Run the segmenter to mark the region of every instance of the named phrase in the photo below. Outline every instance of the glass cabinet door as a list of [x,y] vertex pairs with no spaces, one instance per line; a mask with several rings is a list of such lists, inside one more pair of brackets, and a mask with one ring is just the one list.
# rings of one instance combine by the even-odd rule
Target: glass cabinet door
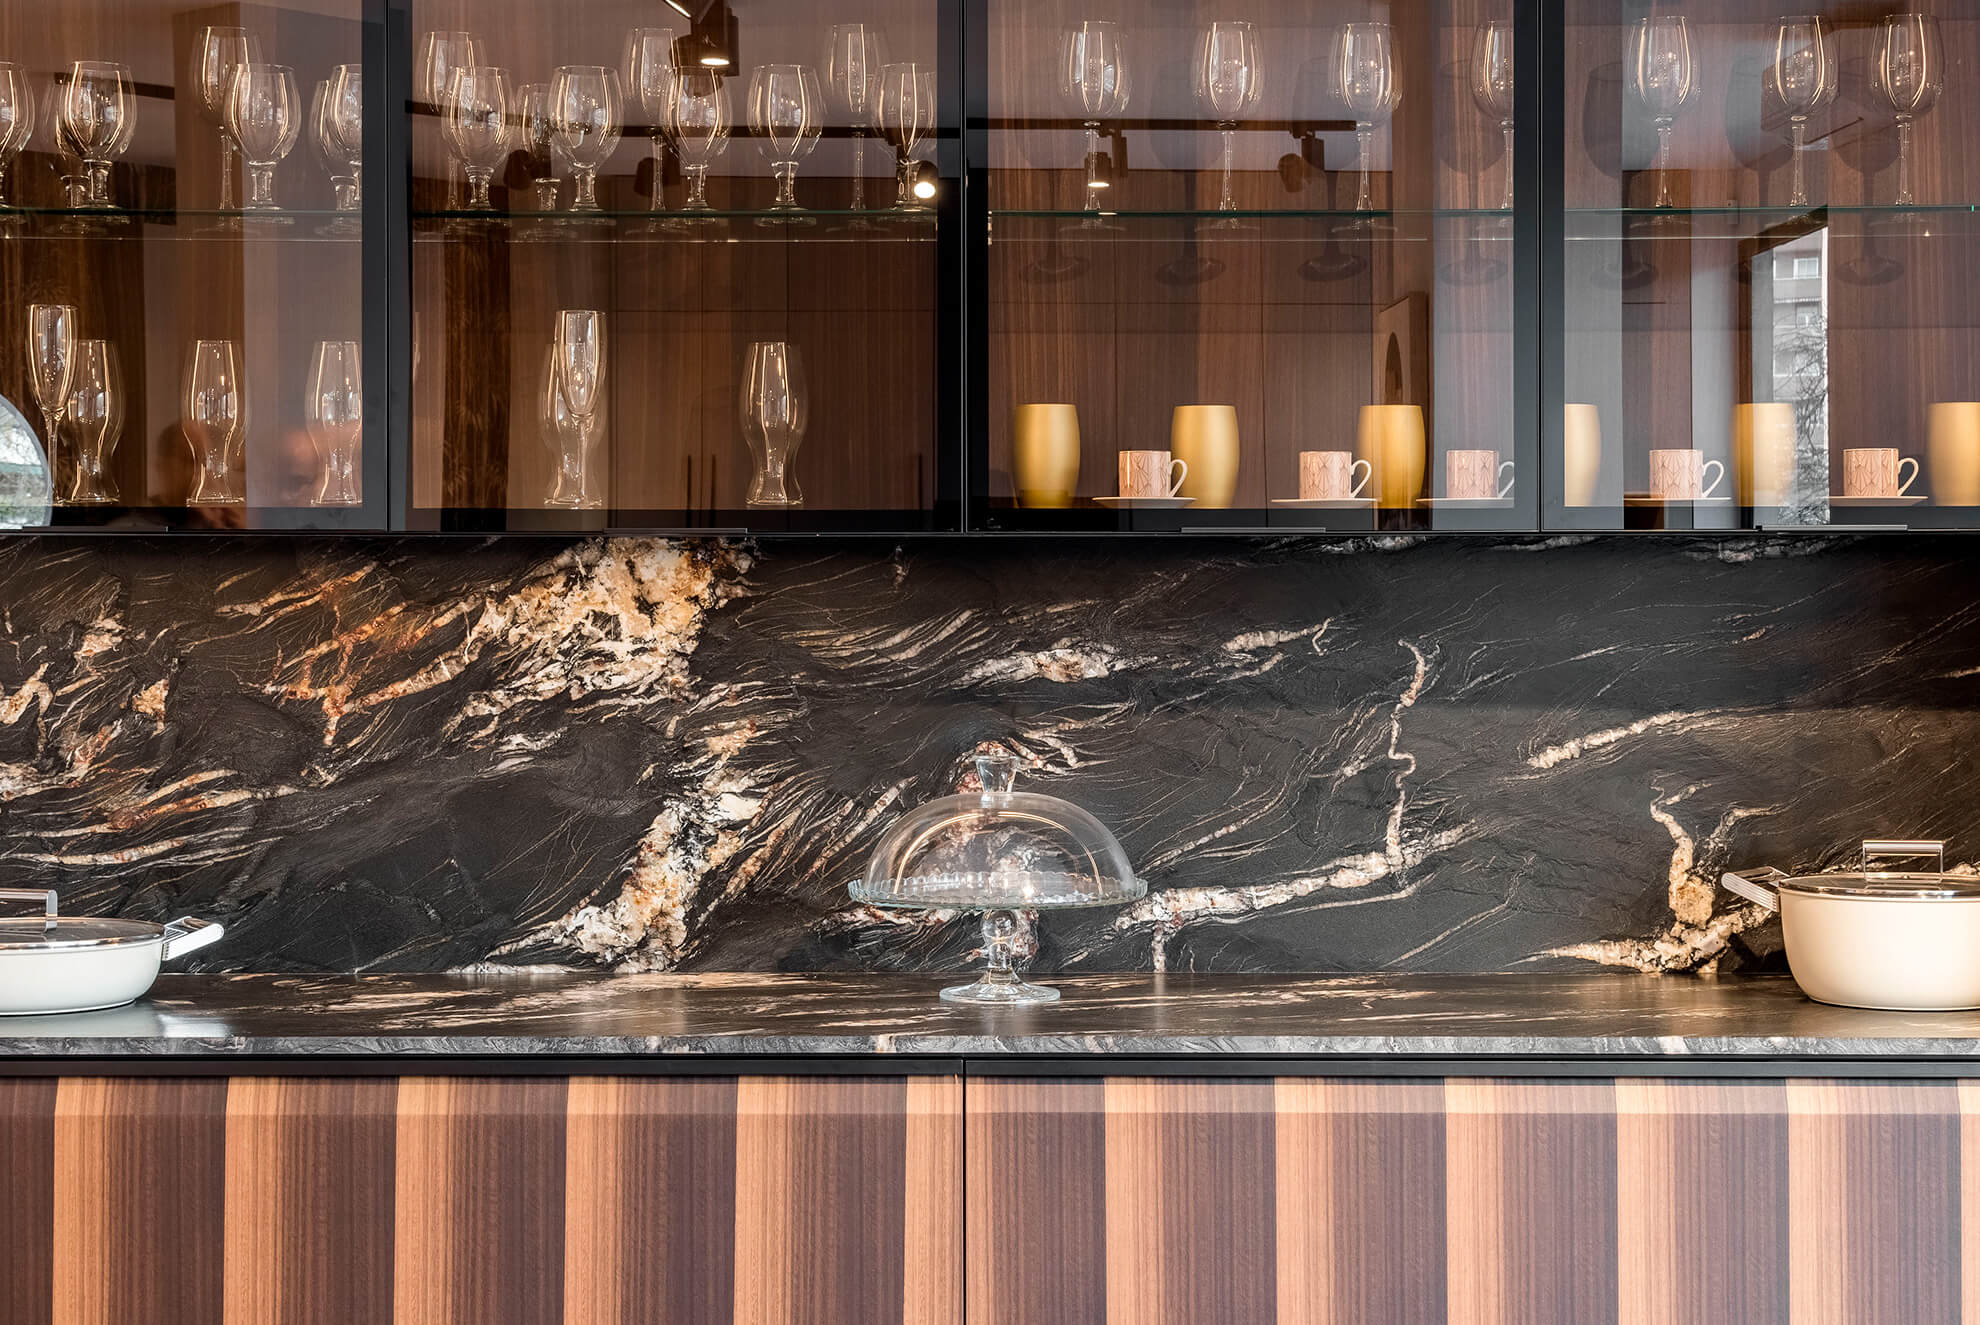
[[1980,11],[1958,5],[1805,3],[1797,16],[1757,4],[1674,5],[1568,0],[1562,56],[1565,226],[1557,404],[1547,410],[1547,525],[1563,529],[1706,529],[1970,525],[1980,518],[1980,206]]
[[364,377],[385,350],[365,337],[365,252],[360,182],[365,143],[364,0],[277,0],[184,7],[127,0],[0,0],[0,482],[0,526],[251,529],[383,527],[386,515],[383,428],[366,429]]
[[1516,378],[1515,47],[1513,4],[1468,0],[1188,0],[1154,7],[1111,0],[983,0],[980,46],[969,55],[983,90],[970,141],[984,231],[972,456],[972,523],[988,529],[1323,529],[1328,531],[1534,528],[1538,509],[1535,430],[1517,426],[1525,393]]
[[953,69],[954,27],[931,0],[788,0],[733,7],[718,0],[592,0],[573,6],[530,0],[415,0],[411,7],[412,397],[409,522],[414,528],[493,529],[698,528],[762,531],[956,528],[960,466],[953,455],[959,357],[942,311],[942,262],[957,204]]

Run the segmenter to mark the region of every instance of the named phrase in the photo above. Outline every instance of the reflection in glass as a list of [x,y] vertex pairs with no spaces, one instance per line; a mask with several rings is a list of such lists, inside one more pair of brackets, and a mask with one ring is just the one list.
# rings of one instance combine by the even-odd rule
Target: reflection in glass
[[357,460],[362,430],[362,379],[359,344],[355,340],[318,341],[310,364],[304,420],[322,470],[312,504],[320,506],[355,506],[361,504]]
[[1514,32],[1512,22],[1495,19],[1479,26],[1474,33],[1471,90],[1475,102],[1482,112],[1496,120],[1502,133],[1505,182],[1500,207],[1510,212],[1515,205],[1514,153],[1515,135]]
[[883,66],[874,100],[875,125],[880,135],[896,153],[898,188],[895,210],[921,210],[921,205],[912,194],[913,152],[923,136],[934,129],[934,115],[932,74],[924,76],[919,67],[912,63],[894,63]]
[[1944,55],[1936,18],[1926,13],[1900,13],[1886,17],[1875,72],[1876,84],[1895,111],[1899,145],[1897,194],[1893,202],[1900,206],[1916,206],[1912,174],[1912,139],[1915,118],[1933,109],[1945,84]]
[[752,508],[801,508],[803,497],[789,469],[806,430],[808,406],[802,359],[797,347],[784,341],[753,342],[745,353],[740,391],[740,420],[754,468],[745,503]]
[[464,168],[471,191],[466,206],[473,210],[492,210],[490,188],[495,168],[505,159],[515,130],[507,74],[499,67],[476,66],[458,70],[450,90],[445,125],[448,140]]
[[650,211],[665,211],[664,176],[666,137],[664,125],[672,98],[676,72],[674,60],[675,32],[667,28],[635,28],[627,36],[624,55],[626,95],[638,103],[646,115],[651,132],[650,144],[653,170]]
[[362,118],[362,67],[351,63],[334,67],[330,76],[319,86],[319,98],[312,119],[312,136],[318,150],[330,168],[336,210],[357,211],[361,204]]
[[62,98],[61,124],[84,166],[86,185],[86,207],[110,208],[109,178],[113,159],[127,149],[134,133],[134,97],[129,69],[118,63],[86,60],[73,62]]
[[605,337],[602,312],[590,309],[567,309],[558,311],[552,353],[551,385],[546,389],[546,417],[555,423],[558,406],[568,413],[568,425],[559,424],[556,429],[560,459],[558,484],[548,503],[555,506],[594,507],[601,504],[600,497],[589,488],[590,460],[595,415],[600,400],[605,357]]
[[8,206],[8,174],[15,159],[31,140],[35,121],[35,101],[25,70],[10,62],[0,62],[0,206]]
[[682,210],[711,210],[706,194],[706,178],[709,167],[725,150],[732,125],[725,78],[709,69],[683,69],[675,82],[668,118],[670,133],[690,188]]
[[227,105],[228,124],[249,170],[249,194],[244,210],[268,212],[280,210],[274,198],[274,170],[295,144],[300,130],[300,108],[293,70],[282,65],[250,63],[239,68]]
[[43,417],[45,450],[51,469],[56,468],[61,424],[66,411],[73,378],[77,340],[77,309],[69,304],[31,304],[28,313],[28,362],[32,391]]
[[555,127],[550,85],[545,82],[524,85],[518,92],[521,143],[538,211],[554,211],[557,207],[561,181],[557,172],[557,154],[554,147]]
[[1810,114],[1836,95],[1839,68],[1827,23],[1819,14],[1784,17],[1779,28],[1774,62],[1769,71],[1770,84],[1788,112],[1791,127],[1792,177],[1790,206],[1808,206],[1804,159],[1807,121]]
[[1355,211],[1372,211],[1371,168],[1374,125],[1390,116],[1402,97],[1397,76],[1392,30],[1387,23],[1349,23],[1342,28],[1337,49],[1341,98],[1354,119],[1359,163],[1359,179]]
[[1194,92],[1200,105],[1217,122],[1221,137],[1221,182],[1219,210],[1235,210],[1232,188],[1237,121],[1244,112],[1257,104],[1261,93],[1259,52],[1255,28],[1248,22],[1219,21],[1211,23],[1202,34],[1193,71]]
[[617,72],[602,66],[565,66],[557,68],[552,83],[553,141],[571,163],[575,181],[574,211],[597,211],[601,209],[596,194],[596,172],[610,156],[620,138],[624,121],[622,96]]
[[853,171],[851,209],[857,211],[865,209],[865,138],[880,69],[887,63],[882,33],[866,24],[837,24],[830,31],[825,83],[835,109],[847,118],[853,138]]
[[798,164],[813,151],[823,130],[824,101],[814,72],[809,67],[793,64],[771,64],[757,67],[752,73],[748,89],[749,122],[761,151],[771,164],[779,186],[771,210],[800,210],[793,189]]
[[1672,131],[1677,113],[1696,96],[1698,87],[1691,34],[1684,16],[1667,14],[1640,19],[1632,31],[1628,65],[1629,87],[1653,120],[1658,138],[1656,208],[1675,207],[1670,181]]
[[[460,69],[481,64],[480,45],[472,33],[456,30],[437,30],[426,33],[422,40],[415,68],[415,95],[430,114],[444,117],[446,100],[455,76]],[[453,160],[448,156],[446,207],[451,211],[459,206],[459,180]]]
[[196,340],[186,361],[185,414],[179,421],[193,454],[193,487],[186,499],[187,506],[242,506],[248,501],[234,481],[234,462],[239,459],[246,430],[241,391],[241,349],[229,340]]
[[1130,101],[1129,77],[1117,24],[1090,20],[1068,30],[1064,37],[1061,93],[1083,120],[1086,134],[1085,153],[1085,212],[1098,214],[1102,209],[1102,193],[1111,186],[1110,159],[1102,151],[1100,130],[1104,121],[1124,114]]
[[230,211],[236,206],[233,189],[234,163],[238,146],[227,121],[226,108],[237,70],[243,65],[262,61],[259,39],[242,27],[208,27],[203,29],[195,49],[192,81],[201,114],[216,127],[221,147],[219,210]]
[[119,439],[123,420],[122,386],[114,347],[100,338],[77,341],[68,408],[71,432],[75,439],[75,472],[68,504],[112,504],[120,498],[117,486],[107,473],[108,461]]

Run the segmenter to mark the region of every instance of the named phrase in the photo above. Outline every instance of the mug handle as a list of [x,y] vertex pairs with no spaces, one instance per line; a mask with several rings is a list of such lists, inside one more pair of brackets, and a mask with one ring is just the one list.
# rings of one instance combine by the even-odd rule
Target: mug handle
[[1178,494],[1181,487],[1186,479],[1188,468],[1186,461],[1178,457],[1172,459],[1171,466],[1172,471],[1176,471],[1173,480],[1168,496],[1172,498]]
[[[1909,495],[1909,489],[1919,476],[1920,464],[1916,458],[1910,457],[1905,457],[1900,460],[1898,467],[1899,482],[1897,495],[1902,496]],[[1911,465],[1911,474],[1909,478],[1904,477],[1904,465]]]
[[[1350,468],[1351,486],[1349,498],[1358,498],[1362,495],[1372,478],[1372,463],[1363,457],[1354,461]],[[1354,481],[1354,476],[1358,471],[1360,475],[1358,481]]]
[[1516,481],[1516,476],[1508,477],[1508,471],[1515,469],[1515,461],[1508,460],[1501,463],[1498,470],[1500,485],[1497,495],[1497,499],[1504,499],[1510,495]]
[[1725,477],[1726,467],[1723,463],[1716,460],[1707,460],[1703,466],[1703,472],[1708,472],[1716,468],[1717,472],[1709,481],[1703,482],[1699,497],[1703,499],[1713,497]]

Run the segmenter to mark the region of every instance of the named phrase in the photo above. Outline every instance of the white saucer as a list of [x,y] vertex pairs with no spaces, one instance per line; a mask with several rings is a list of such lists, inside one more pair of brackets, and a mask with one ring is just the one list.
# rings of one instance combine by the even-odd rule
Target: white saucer
[[1827,499],[1831,507],[1882,507],[1887,508],[1917,505],[1926,501],[1928,496],[1921,494],[1876,496],[1832,496]]
[[1194,498],[1184,497],[1115,497],[1099,496],[1092,499],[1097,503],[1110,508],[1121,509],[1169,510],[1183,508],[1193,503]]
[[1515,503],[1512,497],[1475,499],[1469,498],[1428,497],[1418,499],[1418,504],[1436,508],[1463,510],[1491,510],[1512,509]]
[[1351,497],[1346,498],[1290,499],[1272,499],[1271,504],[1296,509],[1350,509],[1355,510],[1373,508],[1378,499],[1370,497]]
[[1627,493],[1624,497],[1624,506],[1641,507],[1687,506],[1711,506],[1730,505],[1734,499],[1730,494],[1706,497],[1684,498],[1667,498],[1654,493]]

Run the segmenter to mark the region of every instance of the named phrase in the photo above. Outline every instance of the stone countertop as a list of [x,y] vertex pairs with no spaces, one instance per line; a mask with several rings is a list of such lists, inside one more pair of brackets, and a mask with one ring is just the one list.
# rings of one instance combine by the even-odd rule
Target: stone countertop
[[1043,1055],[1482,1056],[1957,1058],[1980,1056],[1980,1013],[1918,1013],[1847,1010],[1811,1002],[1785,977],[1709,979],[1621,974],[1454,976],[1093,975],[1052,977],[1063,1001],[1025,1010],[976,1010],[939,1003],[937,978],[890,975],[589,975],[569,972],[462,975],[164,975],[147,998],[124,1008],[59,1016],[0,1018],[0,1054],[13,1059],[140,1055],[508,1056],[913,1054],[955,1056]]

